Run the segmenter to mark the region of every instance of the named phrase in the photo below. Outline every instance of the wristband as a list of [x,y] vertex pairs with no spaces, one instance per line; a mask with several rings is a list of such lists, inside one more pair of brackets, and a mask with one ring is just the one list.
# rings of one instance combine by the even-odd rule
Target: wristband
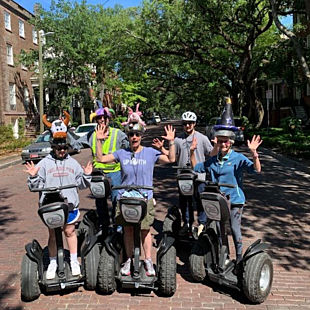
[[171,146],[175,144],[174,142],[169,142],[169,146]]

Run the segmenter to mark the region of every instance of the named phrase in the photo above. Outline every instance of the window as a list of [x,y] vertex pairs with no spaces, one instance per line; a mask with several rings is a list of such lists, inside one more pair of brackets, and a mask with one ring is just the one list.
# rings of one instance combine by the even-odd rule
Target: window
[[16,110],[16,97],[15,88],[15,84],[11,83],[9,83],[9,96],[10,96],[9,98],[10,110]]
[[4,11],[5,29],[6,28],[7,30],[11,30],[11,21],[10,14],[8,12]]
[[310,84],[307,84],[307,96],[310,96]]
[[13,59],[13,49],[12,45],[8,44],[7,45],[7,62],[9,65],[13,65],[14,64]]
[[24,38],[25,37],[24,22],[21,20],[18,21],[19,27],[19,36]]
[[34,44],[38,44],[37,32],[34,27],[33,29],[32,27],[32,39]]

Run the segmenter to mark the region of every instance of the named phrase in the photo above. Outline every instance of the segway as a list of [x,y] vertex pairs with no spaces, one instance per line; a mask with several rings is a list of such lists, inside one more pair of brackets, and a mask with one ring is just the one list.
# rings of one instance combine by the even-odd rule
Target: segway
[[55,231],[57,250],[57,260],[58,266],[55,279],[46,279],[46,264],[44,264],[48,259],[46,251],[44,251],[38,241],[34,239],[33,241],[25,246],[26,252],[22,260],[21,273],[21,298],[25,301],[30,301],[38,298],[42,291],[48,292],[59,291],[76,288],[86,283],[91,283],[92,279],[96,279],[97,270],[94,265],[94,261],[99,260],[99,254],[98,249],[93,242],[89,241],[92,239],[91,233],[94,233],[94,224],[89,217],[85,219],[85,227],[88,226],[89,228],[84,240],[83,246],[79,249],[81,254],[81,276],[72,276],[69,261],[68,252],[64,249],[63,245],[62,228],[67,221],[69,211],[71,206],[62,195],[60,191],[64,189],[75,188],[77,185],[68,185],[66,186],[54,187],[39,189],[33,189],[32,192],[45,192],[44,200],[39,205],[38,214],[45,225],[49,228]]
[[[197,175],[189,165],[183,167],[177,166],[172,167],[177,169],[177,181],[179,193],[181,195],[188,198],[187,202],[188,214],[194,218],[193,199],[195,191],[195,182],[197,178]],[[181,224],[177,233],[178,241],[183,242],[191,242],[197,238],[197,229],[193,227],[189,226],[187,230],[182,229]]]
[[[89,210],[84,216],[77,229],[78,239],[80,246],[77,248],[86,249],[81,252],[81,258],[84,263],[85,271],[85,288],[88,290],[95,290],[97,285],[97,275],[100,256],[103,242],[107,235],[108,230],[106,228],[103,232],[103,227],[100,227],[98,215],[95,210]],[[93,169],[90,185],[90,190],[94,198],[103,198],[108,197],[111,193],[111,187],[108,179],[102,169]]]
[[124,189],[128,191],[133,190],[140,192],[143,198],[133,197],[121,197],[119,201],[120,205],[120,210],[126,222],[134,227],[134,247],[133,270],[129,276],[125,276],[120,273],[123,250],[124,249],[123,242],[122,227],[118,226],[114,234],[110,235],[105,239],[100,258],[98,270],[98,291],[104,294],[112,294],[116,289],[118,284],[121,289],[142,289],[153,291],[160,296],[172,296],[176,289],[176,251],[174,245],[175,238],[173,234],[172,229],[174,218],[173,213],[165,218],[163,236],[158,248],[155,268],[156,272],[155,276],[149,277],[146,275],[142,260],[140,260],[141,248],[141,241],[140,234],[142,221],[146,215],[147,209],[147,198],[143,195],[142,190],[152,190],[154,187],[146,186],[139,186],[131,185],[129,186],[116,186],[112,189]]
[[202,204],[207,216],[207,222],[195,245],[194,245],[189,259],[190,271],[194,279],[201,282],[206,278],[212,281],[243,292],[249,301],[253,303],[262,303],[266,299],[270,292],[273,279],[273,266],[270,256],[264,251],[269,247],[259,239],[249,246],[242,258],[240,262],[229,259],[229,250],[227,234],[227,226],[230,222],[230,211],[229,202],[225,196],[220,190],[220,186],[227,187],[235,187],[234,185],[228,184],[223,184],[205,181],[206,186],[205,191],[200,194]]

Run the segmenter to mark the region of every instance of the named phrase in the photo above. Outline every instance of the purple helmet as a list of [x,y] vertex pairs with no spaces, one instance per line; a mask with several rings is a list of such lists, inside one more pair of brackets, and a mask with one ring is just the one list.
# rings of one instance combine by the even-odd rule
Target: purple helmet
[[104,108],[100,108],[95,111],[96,115],[96,117],[100,116],[109,117],[110,119],[111,115],[111,114],[108,108],[106,107]]

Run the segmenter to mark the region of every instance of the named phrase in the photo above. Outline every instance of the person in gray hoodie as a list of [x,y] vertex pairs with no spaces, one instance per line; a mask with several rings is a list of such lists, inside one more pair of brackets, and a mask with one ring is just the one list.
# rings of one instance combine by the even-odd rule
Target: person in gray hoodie
[[[88,162],[86,167],[82,166],[68,154],[68,145],[65,138],[55,138],[53,133],[53,139],[51,143],[52,151],[48,156],[43,159],[36,165],[32,162],[26,164],[26,168],[25,172],[29,172],[27,183],[30,190],[35,189],[40,189],[48,187],[58,187],[67,185],[76,184],[79,189],[83,189],[88,187],[90,183],[92,170],[92,163]],[[61,193],[73,207],[73,210],[69,212],[67,223],[63,228],[64,233],[66,238],[70,253],[70,263],[73,277],[80,274],[80,266],[77,257],[77,238],[75,230],[75,223],[78,219],[80,214],[78,209],[79,203],[78,188],[62,189]],[[57,252],[55,235],[54,230],[49,229],[49,233],[48,246],[50,261],[46,274],[46,279],[51,279],[55,278],[57,267],[57,263],[56,256]],[[45,192],[40,193],[40,202],[44,200]]]

